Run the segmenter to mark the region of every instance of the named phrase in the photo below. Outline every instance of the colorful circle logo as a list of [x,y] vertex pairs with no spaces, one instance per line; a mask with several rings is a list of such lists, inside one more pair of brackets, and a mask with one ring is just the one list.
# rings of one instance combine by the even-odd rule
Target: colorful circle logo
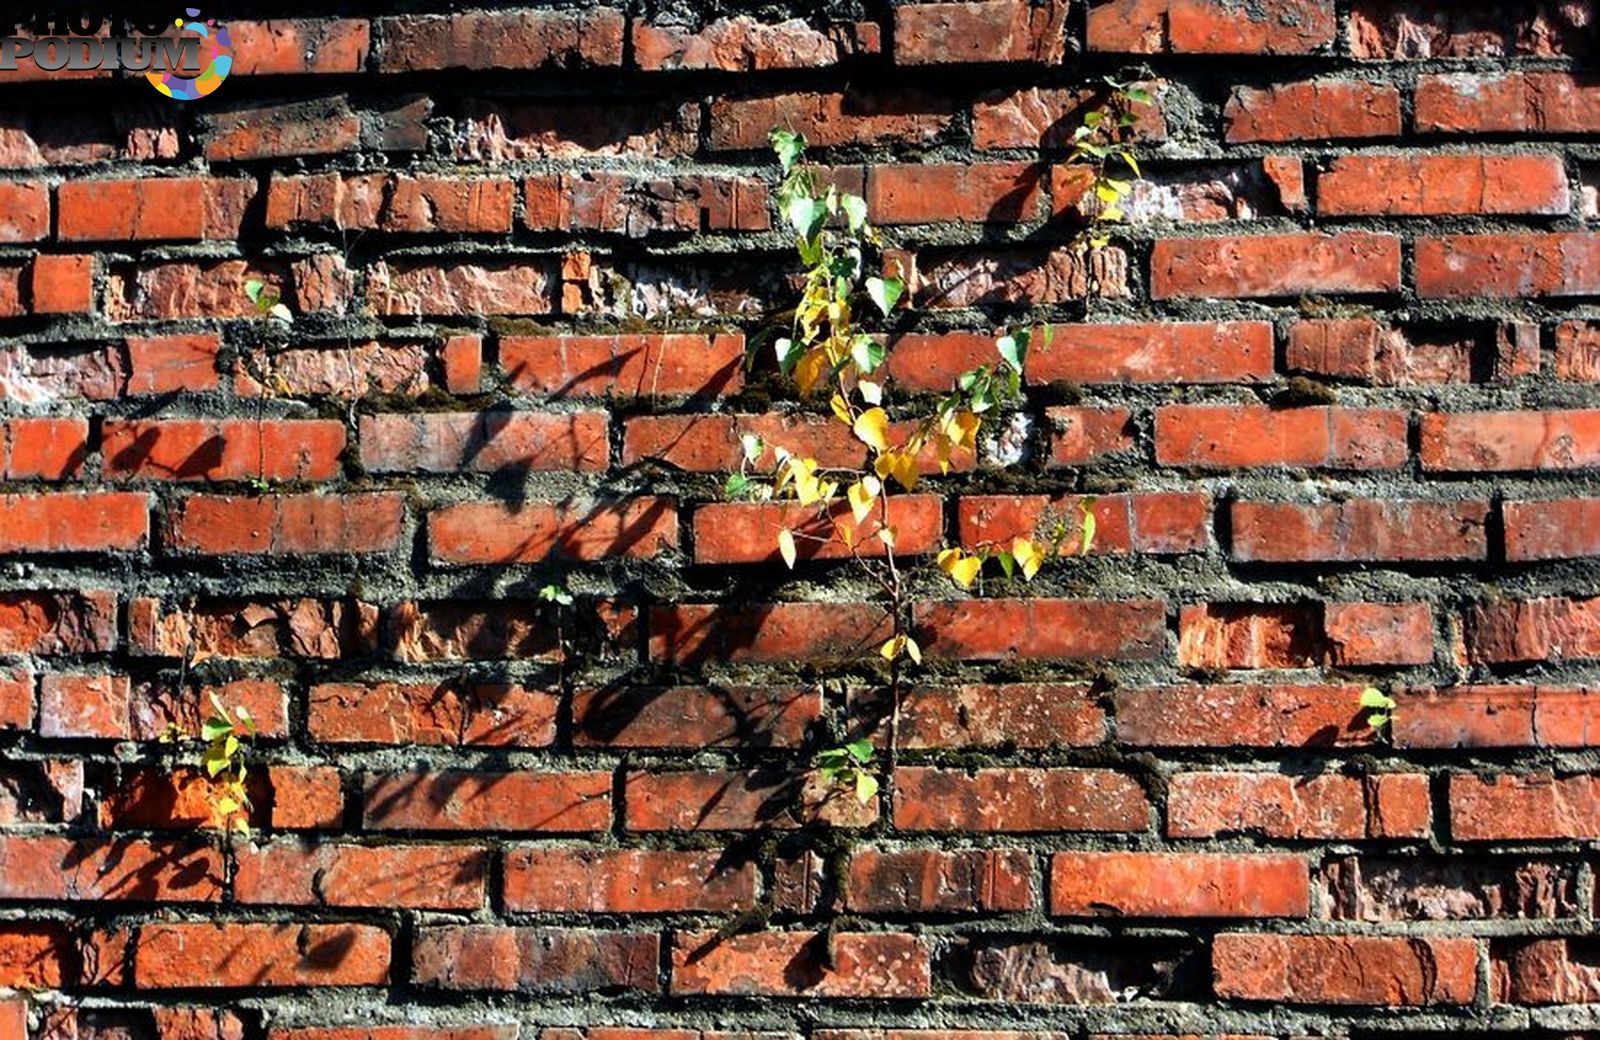
[[146,72],[147,80],[164,95],[179,100],[193,100],[209,95],[219,88],[230,73],[233,60],[233,47],[231,37],[226,27],[211,19],[199,21],[200,11],[196,9],[185,9],[190,21],[179,18],[174,21],[178,27],[198,34],[200,38],[200,57],[204,65],[199,74],[191,78],[180,74],[176,70]]

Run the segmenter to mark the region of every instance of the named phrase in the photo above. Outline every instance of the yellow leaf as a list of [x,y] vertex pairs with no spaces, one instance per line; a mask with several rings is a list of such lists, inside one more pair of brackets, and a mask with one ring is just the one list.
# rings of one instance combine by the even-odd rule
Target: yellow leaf
[[875,471],[880,478],[892,478],[908,492],[914,490],[918,479],[918,471],[915,459],[908,451],[888,451],[879,455],[874,464]]
[[1019,537],[1014,540],[1012,553],[1026,580],[1030,580],[1036,575],[1043,563],[1043,555],[1036,543],[1026,538]]
[[868,489],[865,480],[852,485],[847,491],[847,495],[855,522],[860,525],[870,513],[876,500],[876,493]]
[[976,556],[967,556],[958,548],[949,548],[938,554],[937,561],[940,568],[963,588],[970,588],[977,577],[982,565],[982,559]]
[[830,367],[826,350],[815,348],[806,353],[796,364],[793,375],[798,388],[802,396],[809,396]]
[[884,525],[878,530],[877,534],[880,540],[891,550],[895,547],[897,535],[897,529],[892,525]]
[[909,636],[903,636],[904,645],[904,649],[907,655],[917,664],[921,664],[922,658],[919,646],[914,639]]
[[792,531],[786,528],[778,533],[777,540],[779,551],[787,566],[792,570],[796,560],[796,544]]
[[853,427],[855,435],[862,441],[880,452],[888,449],[888,431],[889,423],[887,415],[883,409],[877,407],[868,409],[858,416]]
[[886,641],[880,649],[880,655],[891,662],[899,656],[904,646],[904,636],[896,636]]
[[841,394],[835,393],[830,400],[830,405],[834,415],[845,425],[851,425],[852,419],[849,412],[847,403]]

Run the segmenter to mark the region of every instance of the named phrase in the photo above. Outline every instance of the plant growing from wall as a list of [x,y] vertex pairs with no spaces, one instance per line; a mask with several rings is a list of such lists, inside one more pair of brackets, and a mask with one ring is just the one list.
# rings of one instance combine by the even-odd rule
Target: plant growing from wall
[[[816,459],[748,435],[743,440],[743,464],[725,488],[730,497],[795,503],[798,508],[775,534],[777,552],[791,569],[801,557],[823,553],[847,556],[879,585],[890,620],[890,635],[877,651],[888,667],[888,769],[892,774],[898,745],[903,671],[921,661],[921,650],[911,630],[906,564],[897,553],[896,497],[914,491],[926,474],[975,460],[984,423],[1018,398],[1033,331],[1015,328],[997,337],[995,361],[963,372],[923,415],[896,423],[890,415],[889,341],[869,329],[867,321],[889,321],[906,298],[904,271],[883,268],[883,237],[871,222],[866,199],[825,183],[804,163],[804,137],[779,129],[770,138],[783,172],[775,201],[804,267],[801,294],[787,325],[771,340],[777,363],[805,398],[825,398],[832,415],[865,446],[865,464],[858,468],[822,466]],[[1106,244],[1106,225],[1122,218],[1121,203],[1140,170],[1126,143],[1136,106],[1151,101],[1139,88],[1109,81],[1109,98],[1076,131],[1067,164],[1082,172],[1085,223],[1073,243],[1085,251]],[[1095,536],[1092,502],[1083,502],[1077,527],[1058,520],[1008,542],[945,548],[934,557],[937,567],[963,589],[982,582],[986,571],[1031,580],[1046,561],[1066,551],[1087,552]],[[821,775],[869,802],[879,791],[876,750],[867,738],[822,751],[814,762]]]

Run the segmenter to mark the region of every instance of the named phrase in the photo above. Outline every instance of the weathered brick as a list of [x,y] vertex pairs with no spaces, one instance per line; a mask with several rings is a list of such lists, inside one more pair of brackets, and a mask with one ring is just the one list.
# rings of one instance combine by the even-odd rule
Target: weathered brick
[[124,342],[130,360],[126,393],[135,396],[213,390],[219,385],[216,361],[221,339],[213,334],[129,337]]
[[473,910],[484,906],[488,851],[454,846],[366,846],[349,843],[312,843],[296,840],[281,840],[240,850],[233,881],[235,898],[239,903],[293,906],[394,907],[446,910]]
[[1454,855],[1446,857],[1389,857],[1365,854],[1336,857],[1326,863],[1315,883],[1322,893],[1323,916],[1330,919],[1381,922],[1432,920],[1553,919],[1575,913],[1580,899],[1575,874],[1571,865],[1544,859],[1533,860],[1513,857],[1471,858]]
[[12,900],[53,901],[214,903],[222,899],[223,865],[220,851],[212,844],[119,838],[105,839],[77,839],[46,835],[0,835],[0,898]]
[[1180,772],[1169,781],[1166,833],[1169,838],[1206,838],[1232,834],[1257,834],[1272,838],[1334,840],[1427,838],[1431,830],[1431,803],[1427,777],[1422,774],[1379,774],[1363,778],[1332,773],[1298,776],[1281,773],[1219,772]]
[[1459,133],[1581,134],[1600,129],[1600,88],[1587,79],[1564,72],[1544,71],[1428,74],[1420,77],[1415,90],[1415,128],[1420,132]]
[[797,17],[771,24],[746,15],[718,18],[697,31],[634,21],[631,32],[634,63],[644,71],[710,69],[733,72],[750,72],[774,69],[825,67],[881,51],[880,31],[877,23],[836,21],[815,25]]
[[479,772],[451,770],[430,772],[397,772],[368,775],[362,793],[364,826],[371,831],[509,831],[575,833],[603,831],[609,827],[611,815],[611,774],[607,772]]
[[1407,414],[1397,410],[1330,407],[1272,408],[1259,405],[1164,405],[1155,409],[1156,460],[1163,465],[1211,468],[1239,468],[1295,466],[1358,470],[1400,468],[1407,458]]
[[621,66],[623,49],[624,14],[615,8],[597,7],[581,10],[473,11],[455,15],[410,15],[380,19],[377,26],[383,42],[375,58],[378,69],[387,73],[445,69],[574,69],[592,66]]
[[183,658],[193,654],[231,658],[262,658],[295,657],[326,660],[367,656],[376,650],[378,641],[378,611],[374,606],[356,601],[326,601],[307,598],[276,600],[246,600],[202,598],[177,607],[154,598],[138,597],[129,606],[129,642],[134,654]]
[[714,97],[710,107],[709,144],[714,150],[750,150],[767,148],[769,130],[778,125],[802,133],[813,147],[903,142],[928,144],[945,133],[955,121],[956,104],[951,100],[934,94],[915,91],[874,92],[869,95],[838,92],[795,93],[743,98]]
[[1401,705],[1391,722],[1394,743],[1400,747],[1435,748],[1506,747],[1591,747],[1600,736],[1600,693],[1589,689],[1536,686],[1489,685],[1401,691],[1396,698]]
[[0,182],[0,237],[0,243],[10,244],[42,241],[51,235],[51,204],[49,186],[42,180]]
[[1581,232],[1552,232],[1548,233],[1462,235],[1420,239],[1416,245],[1416,288],[1420,296],[1442,298],[1480,297],[1527,298],[1585,296],[1600,292],[1600,235]]
[[498,746],[547,746],[554,742],[558,701],[556,695],[521,685],[446,681],[442,683],[319,683],[310,689],[307,722],[308,730],[316,740],[333,743],[367,743],[391,745]]
[[0,653],[51,655],[103,652],[113,650],[117,643],[117,595],[112,591],[87,590],[80,592],[13,591],[0,593]]
[[973,771],[901,766],[896,777],[894,824],[899,829],[920,831],[1039,832],[1144,832],[1148,825],[1149,804],[1144,793],[1131,776],[1107,770],[1081,769],[991,768]]
[[1490,985],[1491,999],[1498,1003],[1526,1005],[1582,1004],[1595,1002],[1600,976],[1590,956],[1593,946],[1592,937],[1569,939],[1558,938],[1525,940],[1511,939],[1491,942]]
[[498,349],[499,364],[513,387],[523,392],[557,397],[595,397],[718,396],[735,394],[743,388],[744,338],[738,334],[661,334],[657,335],[501,337]]
[[[1012,92],[987,96],[973,104],[973,145],[980,150],[1006,148],[1059,148],[1071,146],[1073,133],[1085,114],[1104,104],[1104,93],[1093,89],[1028,87]],[[1135,139],[1157,141],[1167,137],[1167,127],[1158,100],[1156,104],[1130,106],[1134,122],[1129,131]],[[1155,96],[1165,84],[1159,82],[1142,82],[1135,85]]]
[[417,603],[411,600],[394,608],[389,623],[394,656],[403,662],[505,658],[560,660],[563,654],[552,619],[537,602],[478,603],[451,601]]
[[[916,686],[902,691],[898,728],[900,748],[1091,746],[1104,742],[1107,734],[1106,713],[1088,686],[1045,683],[947,686]],[[865,720],[889,708],[876,696],[868,694],[852,698],[852,708]],[[877,721],[880,736],[887,740],[887,718]]]
[[544,315],[556,310],[550,291],[550,271],[541,264],[457,264],[449,266],[411,265],[391,266],[384,260],[368,270],[367,290],[371,308],[380,316],[448,317],[463,314],[516,315]]
[[157,922],[141,925],[134,952],[133,969],[137,986],[142,989],[180,989],[198,986],[217,988],[272,988],[314,986],[381,986],[389,981],[391,936],[379,927],[357,924],[215,922]]
[[356,73],[364,70],[370,46],[370,26],[367,20],[358,18],[290,19],[254,21],[231,21],[227,24],[235,47],[231,75],[241,76]]
[[821,693],[816,688],[796,687],[711,686],[647,687],[619,685],[596,689],[576,689],[572,699],[573,742],[580,745],[623,748],[778,747],[799,746],[822,715]]
[[1028,910],[1033,902],[1034,870],[1031,854],[1020,850],[985,850],[957,851],[860,849],[850,855],[846,887],[846,905],[853,911],[867,913],[970,914]]
[[1487,552],[1486,524],[1490,507],[1486,501],[1446,502],[1357,499],[1336,503],[1311,505],[1236,501],[1231,506],[1232,554],[1236,559],[1253,562],[1401,562],[1485,559]]
[[419,931],[413,953],[412,978],[420,985],[450,990],[496,990],[529,993],[658,992],[659,934],[641,932],[608,932],[561,928],[506,927],[490,925],[428,926]]
[[344,424],[329,420],[300,420],[196,419],[106,420],[101,431],[105,473],[111,478],[179,481],[276,480],[327,480],[336,475],[345,445]]
[[[1212,504],[1208,494],[1182,492],[1155,492],[1094,496],[1091,512],[1096,524],[1090,551],[1095,554],[1178,554],[1204,551],[1208,547]],[[1009,548],[1017,537],[1054,539],[1061,534],[1060,555],[1081,554],[1082,511],[1087,501],[1083,496],[967,496],[960,500],[958,520],[962,545],[972,550],[989,545]]]
[[741,605],[691,604],[652,607],[649,616],[649,651],[651,660],[684,664],[830,660],[835,661],[858,658],[875,651],[893,632],[883,608],[866,603],[789,603]]
[[1237,7],[1220,0],[1094,0],[1088,11],[1088,46],[1090,50],[1152,54],[1164,53],[1241,54],[1303,54],[1326,48],[1335,38],[1335,17],[1332,0],[1281,0],[1259,8]]
[[0,553],[56,553],[129,551],[144,548],[149,540],[149,499],[141,494],[113,493],[61,493],[0,496]]
[[[841,499],[828,506],[824,514],[815,506],[801,506],[796,503],[718,503],[699,506],[694,513],[695,557],[697,563],[772,563],[782,560],[776,542],[779,531],[790,530],[795,540],[797,560],[884,556],[888,548],[879,536],[885,521],[883,510],[876,509],[858,524],[848,502]],[[895,553],[905,558],[937,551],[942,541],[942,501],[935,495],[891,495],[887,500],[887,523],[895,532]]]
[[1566,171],[1560,158],[1552,155],[1364,155],[1337,156],[1317,181],[1318,212],[1327,215],[1425,216],[1459,214],[1566,214],[1572,206]]
[[462,502],[430,513],[426,524],[430,555],[437,562],[457,564],[531,563],[547,559],[596,560],[619,556],[649,558],[678,549],[679,537],[676,499],[649,496],[613,501],[532,503],[510,506],[496,502]]
[[1412,0],[1359,0],[1351,10],[1349,39],[1353,55],[1359,58],[1397,60],[1454,57],[1501,57],[1512,54],[1546,56],[1589,53],[1591,42],[1584,31],[1589,16],[1583,5],[1529,5],[1513,4],[1433,8]]
[[1372,665],[1423,665],[1432,663],[1434,656],[1434,621],[1431,607],[1425,603],[1326,603],[1323,624],[1329,664],[1341,667]]
[[1394,235],[1364,232],[1343,232],[1332,234],[1298,233],[1253,236],[1164,239],[1154,245],[1151,261],[1151,294],[1158,299],[1204,297],[1258,298],[1309,294],[1386,293],[1400,289],[1400,242]]
[[370,471],[384,473],[418,471],[431,473],[572,470],[603,470],[609,462],[607,418],[604,412],[550,413],[504,412],[363,415],[360,425],[361,464]]
[[404,519],[404,501],[399,495],[386,493],[346,495],[270,495],[255,497],[194,495],[172,501],[167,515],[166,544],[179,552],[206,555],[248,554],[278,556],[386,552],[398,547]]
[[726,863],[718,851],[620,850],[550,848],[542,847],[507,849],[504,861],[504,897],[507,908],[520,911],[583,913],[639,913],[724,912],[750,908],[756,898],[756,865]]
[[1132,414],[1128,409],[1113,407],[1052,407],[1045,412],[1050,423],[1050,463],[1055,466],[1070,466],[1087,465],[1131,450],[1135,444]]
[[1552,776],[1549,772],[1522,774],[1478,775],[1457,772],[1450,775],[1449,798],[1451,837],[1464,842],[1490,842],[1532,840],[1574,841],[1600,838],[1600,786],[1593,775]]
[[678,933],[673,941],[670,992],[676,995],[739,995],[748,996],[901,999],[927,997],[931,991],[931,955],[922,940],[912,935],[888,932],[835,934],[830,938],[815,932],[771,931],[722,938],[714,933]]
[[1521,376],[1538,374],[1539,366],[1538,327],[1520,323],[1441,328],[1392,326],[1369,318],[1300,320],[1291,326],[1285,359],[1290,370],[1339,379],[1348,379],[1380,385],[1455,384],[1508,381]]
[[628,831],[649,832],[741,831],[786,830],[820,824],[837,827],[865,827],[877,820],[877,804],[860,805],[853,797],[841,798],[826,778],[801,770],[777,770],[765,768],[752,771],[629,773],[626,778],[625,825]]
[[1361,686],[1218,684],[1214,685],[1140,688],[1118,691],[1116,698],[1116,740],[1136,746],[1175,747],[1325,747],[1369,745],[1376,736],[1366,721],[1367,712],[1360,707]]
[[[1326,936],[1223,933],[1213,943],[1213,969],[1217,994],[1226,998],[1300,1004],[1364,1004],[1386,1006],[1464,1005],[1472,1001],[1477,985],[1478,943],[1470,938],[1414,938],[1371,936]],[[1357,962],[1364,967],[1360,973],[1345,972],[1340,965]]]
[[1158,601],[1087,601],[1042,598],[1036,599],[994,599],[917,603],[913,610],[914,629],[926,655],[964,660],[1047,659],[1149,659],[1159,655],[1165,644],[1165,604]]
[[905,5],[895,7],[895,62],[900,65],[936,65],[998,62],[1060,63],[1065,52],[1065,25],[1068,5],[1062,0],[1048,0],[1040,5],[1020,0],[968,0],[964,2],[934,2]]
[[1142,853],[1126,852],[1090,853],[1063,852],[1052,856],[1050,871],[1050,913],[1059,916],[1128,916],[1248,918],[1307,917],[1310,909],[1309,870],[1304,857],[1288,855]]
[[1507,501],[1501,506],[1504,520],[1506,558],[1511,561],[1524,561],[1575,558],[1600,555],[1600,498],[1570,498],[1564,499],[1529,501]]
[[1397,137],[1401,134],[1400,92],[1388,85],[1338,79],[1318,79],[1259,88],[1236,86],[1224,109],[1225,137],[1230,142],[1283,142],[1307,140]]

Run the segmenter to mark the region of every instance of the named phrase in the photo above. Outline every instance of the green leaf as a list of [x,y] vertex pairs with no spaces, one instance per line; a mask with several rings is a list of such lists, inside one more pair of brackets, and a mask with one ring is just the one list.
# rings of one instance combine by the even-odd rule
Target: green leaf
[[246,282],[244,288],[245,293],[252,303],[258,303],[264,288],[264,283],[259,280],[251,279]]
[[1390,710],[1395,707],[1395,701],[1376,688],[1369,687],[1363,690],[1360,696],[1360,706],[1365,709]]
[[238,812],[241,807],[239,803],[231,797],[227,796],[223,796],[216,801],[215,808],[218,813],[227,816]]
[[868,210],[866,201],[859,196],[847,193],[841,196],[840,205],[846,215],[850,231],[858,231],[867,220]]
[[856,774],[855,794],[859,802],[864,805],[872,801],[876,796],[879,790],[879,781],[873,775],[863,772]]
[[1015,562],[1015,558],[1011,552],[998,552],[995,557],[999,562],[1004,575],[1009,579],[1014,576]]
[[806,142],[803,136],[786,130],[774,129],[769,136],[770,143],[778,158],[784,173],[789,173],[802,156],[806,147]]
[[232,732],[234,726],[229,720],[214,716],[205,721],[202,727],[202,738],[209,742],[222,739]]
[[732,499],[742,498],[748,490],[751,482],[749,478],[742,474],[729,474],[725,483],[724,490],[725,497]]
[[1125,98],[1129,101],[1134,103],[1148,105],[1153,104],[1153,96],[1148,90],[1138,87],[1128,87],[1123,92]]
[[1016,336],[1008,334],[999,338],[996,345],[1000,355],[1014,370],[1022,371],[1025,347]]
[[848,752],[850,756],[863,765],[867,764],[871,761],[874,754],[874,746],[869,739],[863,738],[846,745],[844,750]]
[[871,277],[866,280],[866,287],[869,296],[885,317],[889,316],[905,291],[903,279]]
[[1374,712],[1368,716],[1367,720],[1369,725],[1374,728],[1380,728],[1386,725],[1391,721],[1392,715],[1388,713]]
[[1085,556],[1090,552],[1096,536],[1097,522],[1093,509],[1092,503],[1083,506],[1080,554]]
[[785,205],[785,217],[793,230],[808,241],[813,237],[814,231],[826,218],[826,207],[816,199],[803,195],[797,195],[790,198]]
[[862,374],[870,374],[880,367],[886,355],[886,350],[883,344],[868,336],[862,335],[856,337],[852,345],[852,357]]

